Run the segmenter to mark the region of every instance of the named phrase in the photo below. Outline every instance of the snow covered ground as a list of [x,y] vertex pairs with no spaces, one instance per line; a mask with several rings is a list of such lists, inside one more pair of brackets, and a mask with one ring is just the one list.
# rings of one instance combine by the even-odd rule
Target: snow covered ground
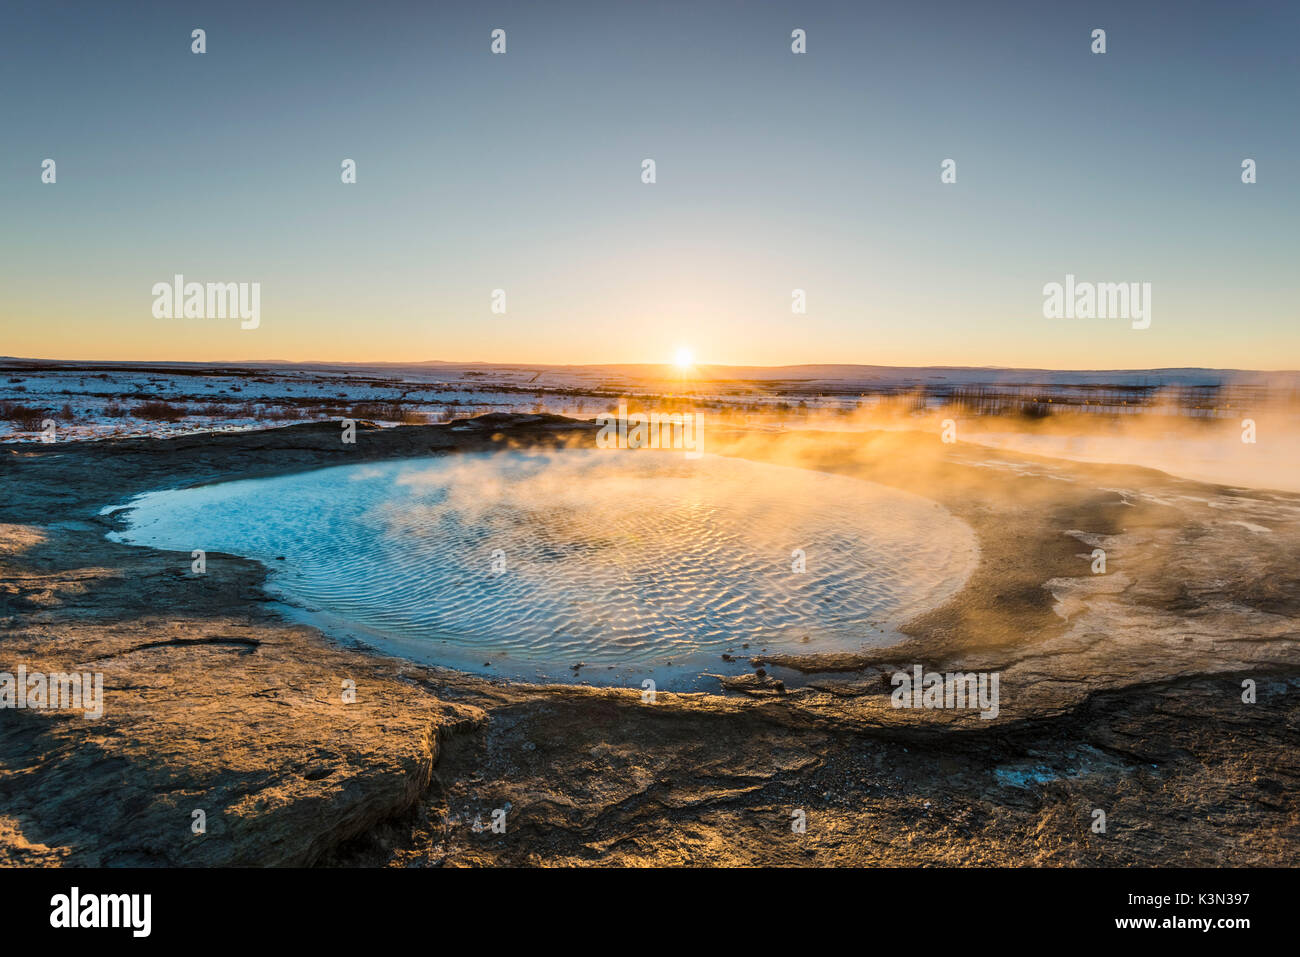
[[166,436],[211,430],[255,429],[296,422],[345,417],[364,418],[382,422],[427,422],[497,411],[545,411],[594,415],[609,404],[550,389],[525,388],[521,375],[496,376],[488,383],[475,376],[423,377],[302,367],[91,366],[83,364],[38,368],[14,368],[12,363],[0,367],[0,442],[40,441],[43,421],[54,421],[56,441],[145,435]]
[[[1006,428],[1006,419],[981,417],[964,409],[960,440],[992,447],[1082,461],[1145,465],[1185,477],[1224,484],[1300,491],[1300,470],[1296,463],[1300,425],[1295,406],[1300,374],[1193,369],[1086,372],[1038,370],[808,366],[769,368],[700,367],[686,372],[663,366],[545,366],[431,363],[347,367],[317,364],[103,363],[0,359],[0,443],[41,442],[46,424],[53,421],[55,441],[243,430],[338,418],[368,419],[383,424],[438,422],[492,412],[548,412],[587,418],[615,409],[622,398],[728,415],[736,421],[773,428],[918,428],[960,389],[1038,395],[1098,422],[1094,429],[1071,425],[1055,429]],[[1170,395],[1206,390],[1223,408],[1189,410],[1167,400]],[[1261,419],[1256,443],[1240,442],[1239,421],[1253,414]],[[1214,428],[1183,429],[1191,414],[1224,420]],[[1154,406],[1119,405],[1137,395],[1162,397]]]

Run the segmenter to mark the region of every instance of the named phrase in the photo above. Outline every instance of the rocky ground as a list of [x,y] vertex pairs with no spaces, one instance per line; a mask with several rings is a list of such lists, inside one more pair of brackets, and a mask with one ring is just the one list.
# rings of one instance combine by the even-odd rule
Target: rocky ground
[[[445,425],[359,430],[356,445],[342,445],[337,422],[235,434],[6,447],[0,458],[0,671],[102,671],[107,706],[98,720],[65,711],[0,710],[0,862],[11,864],[167,865],[812,864],[1293,864],[1300,841],[1300,708],[1300,495],[1203,485],[1138,468],[1085,465],[992,451],[920,433],[710,434],[713,451],[852,475],[929,495],[971,525],[980,539],[981,564],[953,601],[907,625],[908,641],[871,656],[808,656],[752,662],[772,674],[804,673],[806,684],[780,689],[760,679],[717,694],[663,694],[645,703],[640,690],[510,684],[386,658],[283,620],[261,589],[266,570],[252,561],[209,553],[207,575],[190,575],[189,557],[108,542],[114,519],[98,513],[139,491],[370,459],[540,443],[591,442],[590,426],[553,416],[500,415]],[[1000,671],[1000,715],[891,707],[889,674],[917,663],[936,671]],[[1091,573],[1093,549],[1106,551],[1106,574]],[[206,813],[206,833],[192,833],[195,810]],[[1243,703],[1243,681],[1255,682],[1256,702]],[[491,828],[495,811],[504,811],[505,834]]]

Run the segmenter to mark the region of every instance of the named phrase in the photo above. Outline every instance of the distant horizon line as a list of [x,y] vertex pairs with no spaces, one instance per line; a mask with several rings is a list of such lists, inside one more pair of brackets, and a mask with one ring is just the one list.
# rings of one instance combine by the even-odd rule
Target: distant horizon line
[[[672,362],[604,362],[568,363],[513,361],[428,359],[420,360],[358,360],[354,361],[273,359],[205,360],[173,359],[103,359],[0,356],[0,362],[118,365],[196,366],[250,366],[267,365],[355,367],[378,366],[468,366],[579,369],[677,369]],[[756,369],[767,370],[835,368],[905,370],[912,369],[1035,372],[1057,372],[1126,373],[1197,371],[1300,375],[1300,369],[1260,369],[1207,366],[1112,367],[1069,367],[937,364],[929,365],[895,365],[852,362],[811,362],[770,365],[696,362],[690,368],[699,371],[714,369]]]

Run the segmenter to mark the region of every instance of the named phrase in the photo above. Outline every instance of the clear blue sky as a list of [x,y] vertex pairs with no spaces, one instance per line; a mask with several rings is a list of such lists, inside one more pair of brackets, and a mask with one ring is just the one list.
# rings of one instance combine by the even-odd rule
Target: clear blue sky
[[[663,361],[685,344],[704,362],[1022,365],[1059,368],[1173,366],[1300,367],[1300,3],[1281,3],[408,3],[9,3],[0,12],[0,287],[0,354],[69,358],[575,361]],[[1043,319],[1041,287],[1069,272],[1083,279],[1153,283],[1153,325]],[[260,281],[262,326],[249,332],[222,320],[155,320],[150,287],[178,272],[195,281]],[[507,29],[507,55],[491,55],[489,32]],[[790,314],[793,288],[807,290],[808,315]],[[342,159],[357,160],[358,184],[339,183]],[[1239,182],[1244,157],[1258,161],[1258,184]],[[790,53],[792,28],[808,31],[808,53]],[[658,183],[640,183],[641,159],[656,159]],[[190,53],[192,28],[207,30],[207,54]],[[492,289],[507,290],[507,315],[490,313]],[[1090,53],[1090,31],[1106,29],[1108,53]],[[945,157],[959,164],[955,186],[938,181]],[[58,184],[39,182],[44,158],[57,160]]]

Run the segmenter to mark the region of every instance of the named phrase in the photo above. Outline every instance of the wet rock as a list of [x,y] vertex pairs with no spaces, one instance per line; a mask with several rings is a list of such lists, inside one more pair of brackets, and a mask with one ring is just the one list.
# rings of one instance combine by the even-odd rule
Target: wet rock
[[[104,717],[26,710],[0,712],[0,863],[167,864],[787,864],[1290,865],[1300,840],[1300,733],[1295,704],[1300,687],[1300,595],[1291,584],[1300,555],[1300,495],[1225,491],[1129,467],[1054,463],[1051,478],[1032,475],[1037,460],[966,447],[956,453],[917,433],[715,435],[718,452],[824,469],[930,494],[976,529],[983,559],[960,594],[902,627],[904,643],[855,655],[753,656],[754,674],[718,678],[724,694],[659,694],[648,704],[639,689],[508,683],[361,652],[284,621],[266,600],[262,565],[233,555],[202,576],[175,576],[189,556],[109,543],[99,510],[145,490],[360,461],[497,447],[493,440],[551,448],[590,438],[591,424],[521,416],[469,427],[360,428],[357,446],[341,446],[336,422],[248,433],[26,447],[0,470],[0,670],[94,670],[104,674]],[[995,721],[967,711],[892,708],[889,673],[918,662],[935,671],[998,670],[1002,711]],[[446,824],[452,807],[469,806],[471,789],[493,808],[511,801],[511,841],[484,841]],[[1108,555],[1128,576],[1098,586],[1081,566],[1071,529],[1105,537]],[[807,795],[813,828],[796,843],[788,841],[789,810]],[[1272,529],[1245,548],[1225,514]],[[1092,807],[1125,824],[1102,838],[1088,831]],[[774,664],[813,675],[788,688],[766,672]],[[990,462],[1018,466],[1015,477],[989,482]],[[1115,488],[1139,489],[1116,519]],[[1258,682],[1258,703],[1241,702],[1244,680]],[[206,811],[207,834],[191,833],[193,810]],[[342,702],[342,680],[355,681],[356,702]]]
[[754,673],[736,676],[718,676],[721,686],[728,691],[737,691],[749,694],[785,694],[785,686],[783,681],[763,674]]

